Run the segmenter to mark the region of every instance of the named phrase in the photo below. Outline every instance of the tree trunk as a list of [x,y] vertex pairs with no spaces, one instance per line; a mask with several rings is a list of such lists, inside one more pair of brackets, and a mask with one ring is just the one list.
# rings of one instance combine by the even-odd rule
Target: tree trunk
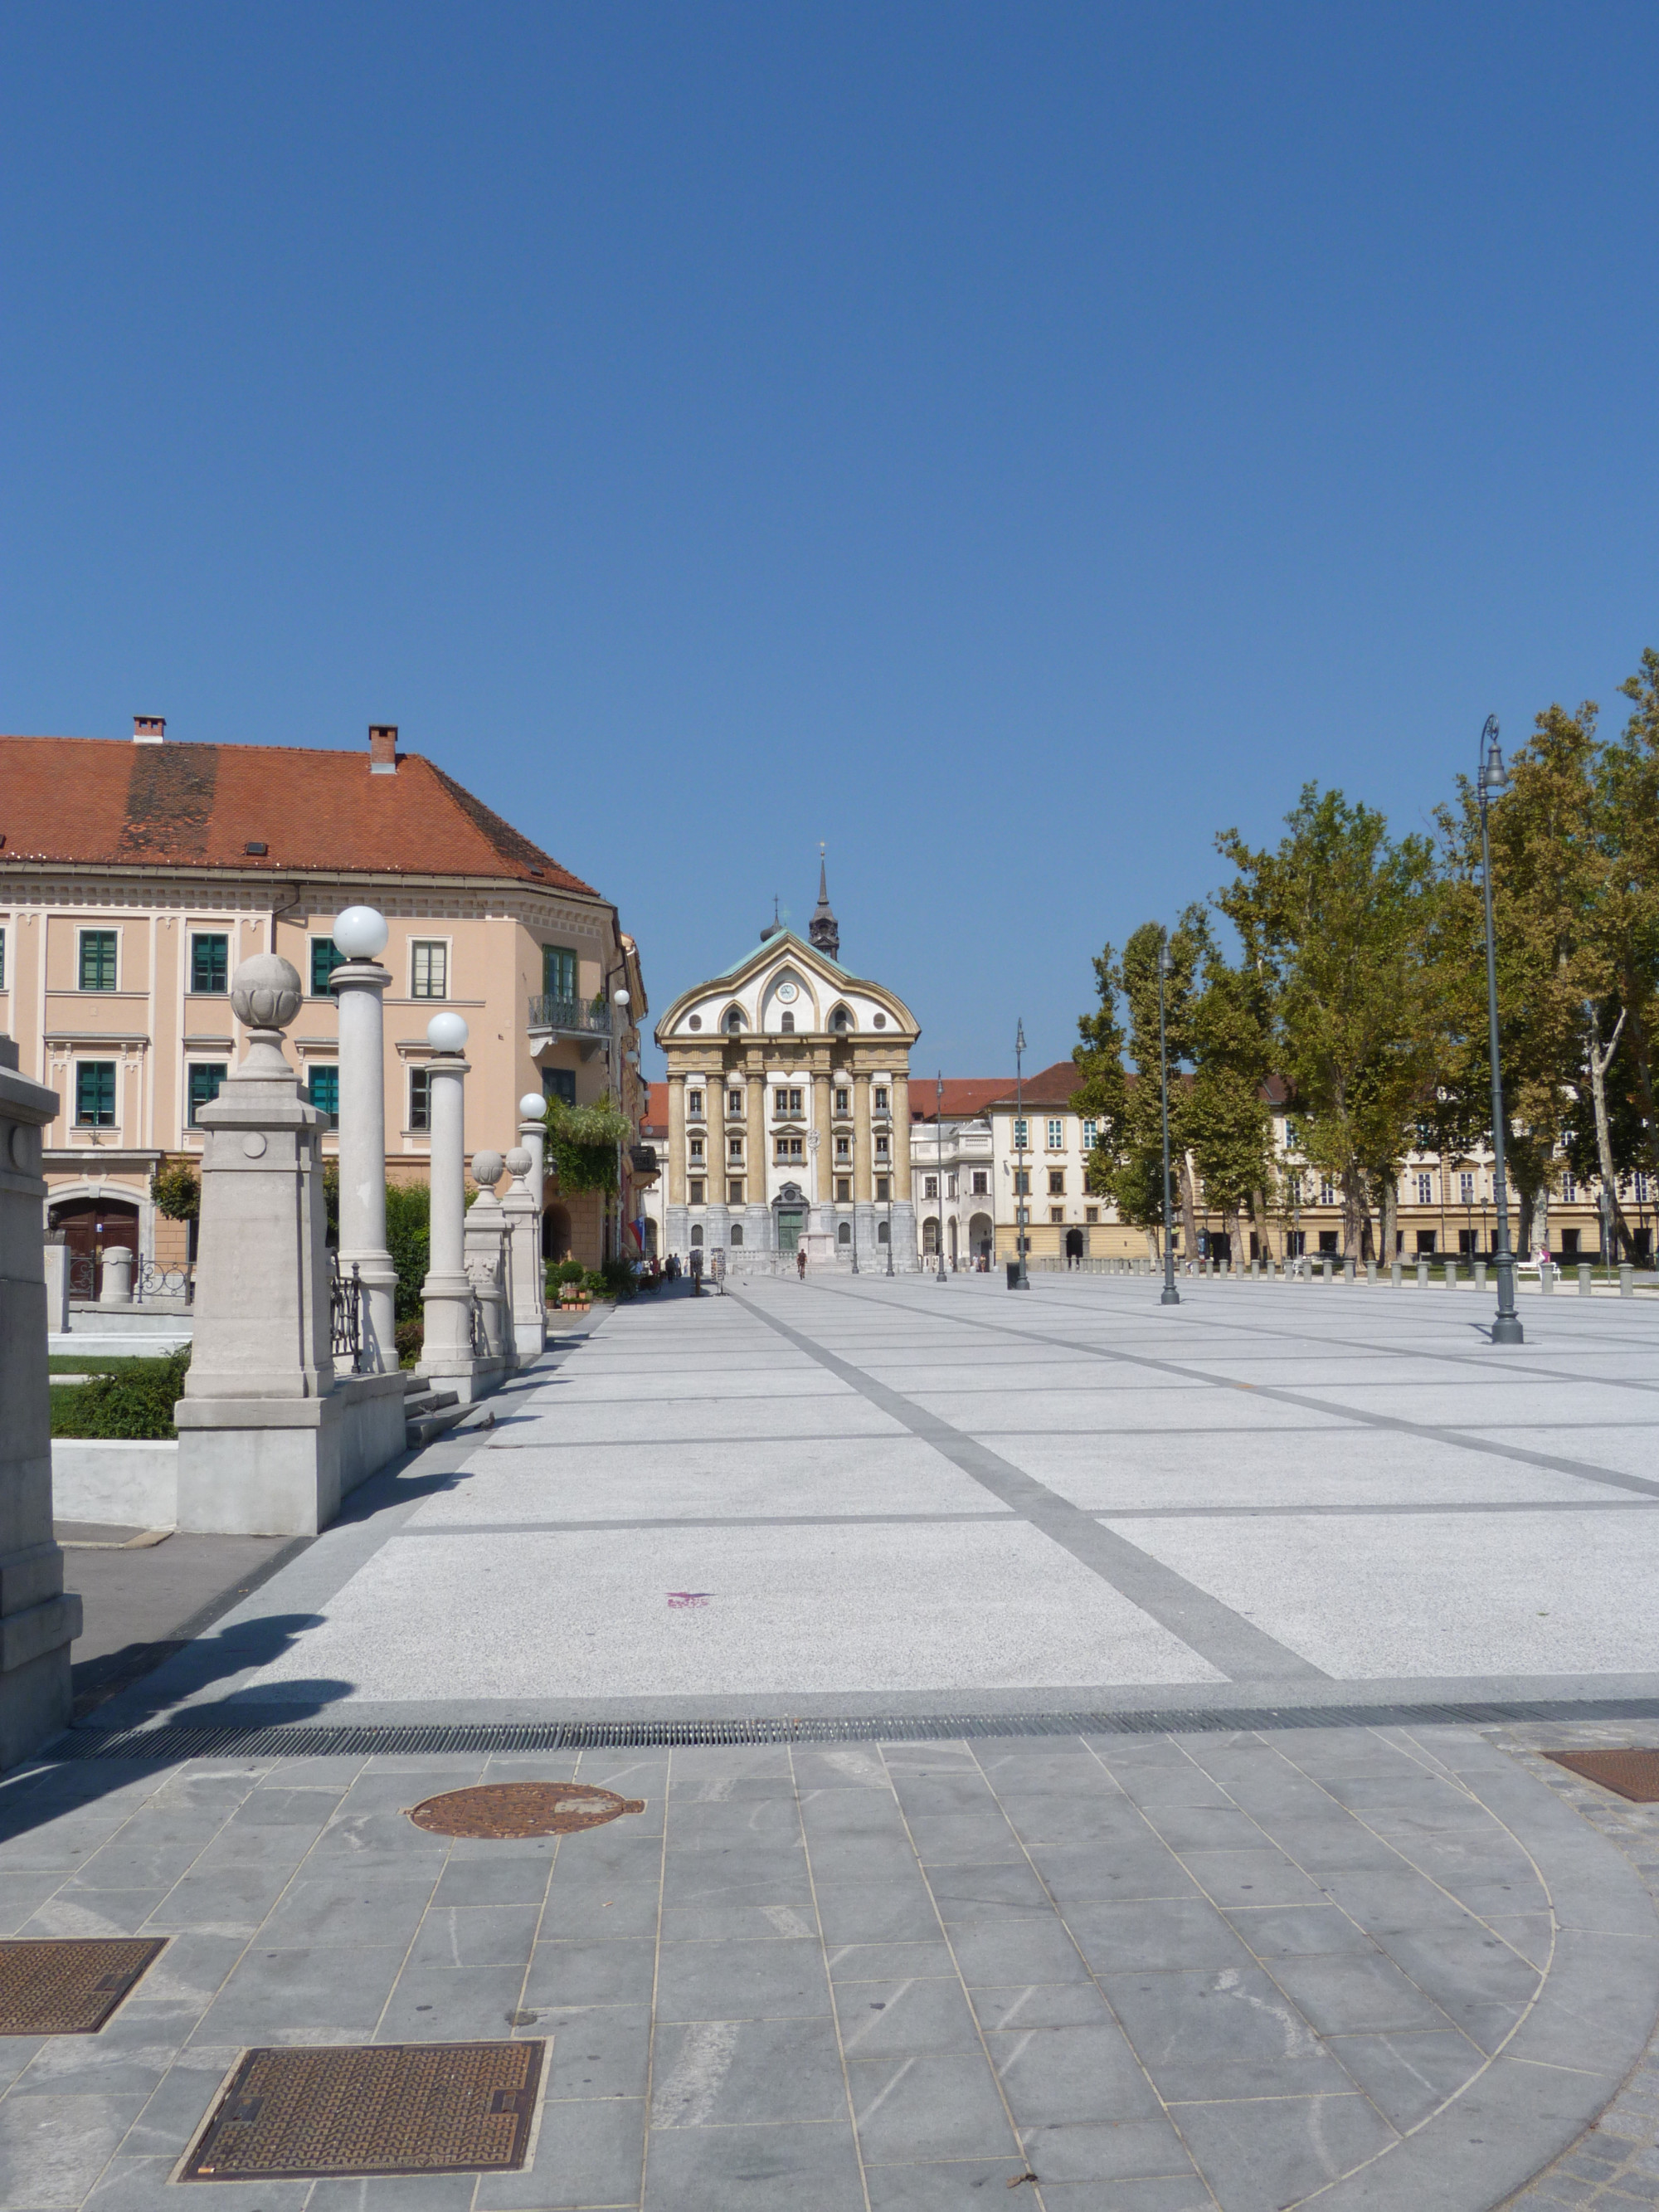
[[1230,1262],[1237,1267],[1241,1256],[1241,1238],[1239,1210],[1235,1203],[1231,1208],[1223,1208],[1224,1230],[1228,1238]]
[[1162,1254],[1158,1231],[1156,1227],[1149,1225],[1145,1231],[1148,1244],[1150,1258],[1155,1269],[1161,1267]]
[[1199,1251],[1196,1217],[1196,1200],[1190,1158],[1183,1153],[1180,1162],[1180,1200],[1184,1235],[1184,1255],[1189,1263],[1196,1260]]
[[1381,1256],[1384,1264],[1391,1266],[1397,1255],[1397,1208],[1398,1200],[1397,1178],[1390,1175],[1384,1182],[1382,1194],[1382,1251]]
[[1613,1164],[1606,1097],[1605,1077],[1617,1046],[1625,1019],[1622,1009],[1612,1036],[1605,1048],[1601,1047],[1599,1012],[1592,1001],[1586,1008],[1588,1028],[1587,1065],[1591,1082],[1600,1176],[1614,1227],[1614,1254],[1629,1245],[1629,1230],[1620,1203],[1617,1178]]
[[1257,1240],[1259,1255],[1263,1261],[1271,1266],[1273,1257],[1270,1237],[1265,1193],[1258,1187],[1251,1193],[1251,1213]]

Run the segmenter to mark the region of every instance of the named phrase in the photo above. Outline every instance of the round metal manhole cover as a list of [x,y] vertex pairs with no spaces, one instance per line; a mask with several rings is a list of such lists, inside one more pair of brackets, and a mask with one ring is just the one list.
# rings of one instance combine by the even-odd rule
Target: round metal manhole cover
[[408,1815],[416,1826],[428,1832],[453,1837],[507,1839],[570,1833],[602,1825],[623,1814],[642,1813],[646,1801],[628,1799],[601,1787],[572,1783],[530,1782],[481,1785],[437,1795],[410,1808]]

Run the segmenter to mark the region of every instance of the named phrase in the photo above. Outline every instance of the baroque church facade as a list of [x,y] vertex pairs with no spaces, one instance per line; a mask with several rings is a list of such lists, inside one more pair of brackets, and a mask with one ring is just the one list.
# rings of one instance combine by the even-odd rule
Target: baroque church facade
[[840,937],[821,864],[819,898],[805,940],[775,921],[763,930],[758,946],[726,971],[683,993],[662,1015],[654,1034],[667,1062],[667,1171],[662,1226],[666,1249],[683,1259],[722,1252],[733,1272],[763,1272],[787,1265],[803,1244],[815,1263],[886,1270],[913,1272],[919,1262],[910,1170],[909,1054],[920,1031],[906,1005],[883,985],[853,975],[840,962]]

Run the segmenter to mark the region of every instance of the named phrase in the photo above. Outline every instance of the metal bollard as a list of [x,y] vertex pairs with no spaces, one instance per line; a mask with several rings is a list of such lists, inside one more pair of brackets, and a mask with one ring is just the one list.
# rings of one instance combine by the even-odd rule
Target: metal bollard
[[1376,1287],[1379,1278],[1378,1264],[1374,1261],[1366,1262],[1366,1279],[1369,1286]]
[[1328,1256],[1322,1261],[1322,1269],[1323,1279],[1328,1285],[1334,1279],[1334,1262]]
[[1633,1297],[1634,1285],[1633,1281],[1634,1268],[1632,1263],[1621,1263],[1619,1267],[1620,1294],[1621,1297]]
[[1390,1284],[1392,1287],[1401,1287],[1402,1281],[1402,1267],[1400,1260],[1396,1259],[1390,1265]]
[[1419,1258],[1417,1263],[1417,1281],[1419,1288],[1427,1288],[1430,1278],[1430,1264],[1427,1260]]
[[1250,1261],[1249,1267],[1250,1279],[1255,1280],[1260,1279],[1261,1263],[1259,1259]]
[[1578,1294],[1582,1296],[1593,1296],[1592,1279],[1593,1270],[1589,1263],[1580,1262],[1577,1266],[1577,1272]]
[[1555,1269],[1552,1263],[1542,1262],[1540,1268],[1540,1293],[1547,1295],[1553,1293]]
[[1443,1276],[1445,1286],[1449,1290],[1456,1290],[1458,1280],[1458,1263],[1449,1256],[1444,1263]]
[[1477,1292],[1483,1291],[1486,1285],[1487,1268],[1487,1262],[1483,1260],[1477,1260],[1472,1262],[1472,1272],[1474,1286]]

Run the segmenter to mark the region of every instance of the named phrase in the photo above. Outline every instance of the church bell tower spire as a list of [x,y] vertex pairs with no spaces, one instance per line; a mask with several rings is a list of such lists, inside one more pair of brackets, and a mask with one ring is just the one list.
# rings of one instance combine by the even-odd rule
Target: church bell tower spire
[[808,935],[812,945],[832,959],[838,959],[840,946],[838,922],[830,907],[827,889],[827,872],[823,845],[821,842],[820,887],[817,903],[809,924]]

